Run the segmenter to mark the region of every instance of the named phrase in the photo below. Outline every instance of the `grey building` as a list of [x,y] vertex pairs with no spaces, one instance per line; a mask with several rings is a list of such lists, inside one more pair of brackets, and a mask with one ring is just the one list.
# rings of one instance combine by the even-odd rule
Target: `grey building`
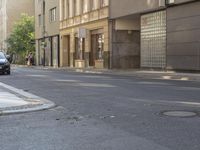
[[59,37],[59,0],[35,0],[35,29],[36,49],[36,61],[37,65],[41,65],[57,67],[59,66]]
[[16,1],[10,0],[0,0],[0,50],[2,50],[6,51],[7,49],[6,39],[8,38],[10,34],[15,23],[16,22],[19,20],[22,13],[25,13],[31,16],[35,15],[34,14],[34,0],[20,0]]
[[112,58],[111,64],[113,68],[134,68],[138,67],[147,68],[173,69],[178,70],[194,70],[199,71],[200,69],[200,1],[196,0],[123,0],[110,0],[110,15],[111,23],[110,27],[111,43],[110,47]]

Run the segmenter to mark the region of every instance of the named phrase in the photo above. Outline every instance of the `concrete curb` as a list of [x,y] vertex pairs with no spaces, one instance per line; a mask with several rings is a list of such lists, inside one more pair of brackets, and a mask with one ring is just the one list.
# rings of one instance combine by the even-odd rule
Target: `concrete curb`
[[15,94],[20,97],[23,97],[25,100],[26,101],[30,103],[29,105],[24,105],[16,107],[9,107],[1,109],[0,110],[0,115],[4,115],[15,114],[31,112],[44,110],[52,108],[56,106],[55,103],[52,102],[48,100],[37,96],[24,91],[20,89],[15,88],[13,87],[0,82],[0,86]]

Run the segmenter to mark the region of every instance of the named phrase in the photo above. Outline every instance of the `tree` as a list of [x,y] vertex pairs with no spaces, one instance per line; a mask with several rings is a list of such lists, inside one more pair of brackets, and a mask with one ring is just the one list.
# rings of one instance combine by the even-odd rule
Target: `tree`
[[8,52],[16,55],[18,59],[15,61],[18,63],[24,63],[24,59],[26,55],[30,52],[33,52],[34,54],[35,48],[33,44],[34,38],[34,30],[35,32],[34,25],[34,18],[33,16],[29,16],[26,14],[21,14],[20,20],[16,22],[10,35],[8,39],[7,40],[8,48]]

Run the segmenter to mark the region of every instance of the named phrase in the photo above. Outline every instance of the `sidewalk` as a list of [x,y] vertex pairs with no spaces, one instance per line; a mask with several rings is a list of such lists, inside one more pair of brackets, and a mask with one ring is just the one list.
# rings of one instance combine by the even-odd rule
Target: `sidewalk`
[[[81,69],[66,67],[56,68],[50,67],[36,66],[32,66],[33,68],[40,69],[50,69],[65,70],[69,72],[78,72],[82,73],[101,74],[113,75],[128,76],[138,77],[142,78],[153,79],[174,80],[191,81],[200,81],[200,72],[198,73],[190,73],[171,71],[158,71],[152,70],[134,69],[125,70],[115,69],[101,69],[87,68]],[[23,67],[27,67],[25,66],[20,66],[16,65],[14,66]]]
[[111,73],[119,75],[132,76],[144,78],[151,79],[157,79],[170,80],[174,80],[191,81],[200,81],[200,73],[187,73],[171,71],[158,71],[142,70],[130,70],[126,71],[114,71]]
[[123,70],[111,69],[113,70],[105,69],[100,70],[98,69],[78,69],[66,68],[66,69],[71,71],[87,73],[102,74],[116,75],[125,76],[130,76],[143,78],[152,79],[156,79],[173,80],[191,81],[200,81],[200,73],[186,73],[182,72],[168,71],[161,71],[149,70],[135,69]]
[[12,114],[29,112],[43,110],[51,108],[55,106],[55,104],[54,103],[42,98],[29,93],[22,91],[24,90],[17,89],[15,88],[0,82],[0,115]]

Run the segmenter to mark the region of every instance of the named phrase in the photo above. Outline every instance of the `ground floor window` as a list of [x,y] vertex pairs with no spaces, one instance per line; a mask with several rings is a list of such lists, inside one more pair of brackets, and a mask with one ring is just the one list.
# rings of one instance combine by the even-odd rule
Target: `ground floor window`
[[38,55],[37,53],[38,63],[39,65],[50,66],[52,66],[57,67],[59,64],[59,36],[52,36],[54,37],[50,37],[43,39],[38,40]]

